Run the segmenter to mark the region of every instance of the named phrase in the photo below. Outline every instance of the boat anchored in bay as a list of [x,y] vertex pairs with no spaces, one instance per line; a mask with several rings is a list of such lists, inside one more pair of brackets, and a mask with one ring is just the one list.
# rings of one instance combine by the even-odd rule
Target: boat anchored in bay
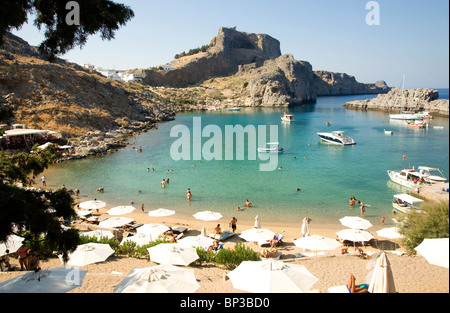
[[348,136],[344,135],[345,131],[332,131],[334,132],[326,133],[317,133],[321,140],[329,143],[341,145],[352,145],[356,144],[356,143],[353,138],[352,138]]
[[284,149],[280,147],[278,142],[273,142],[271,143],[266,143],[266,147],[260,148],[257,149],[258,152],[263,153],[282,153]]

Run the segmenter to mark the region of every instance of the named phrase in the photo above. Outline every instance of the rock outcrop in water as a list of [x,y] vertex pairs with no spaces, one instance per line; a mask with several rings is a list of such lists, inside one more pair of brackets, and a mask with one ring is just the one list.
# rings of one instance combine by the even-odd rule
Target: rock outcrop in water
[[379,110],[391,112],[410,111],[427,111],[434,115],[449,116],[449,100],[439,100],[439,94],[437,90],[427,89],[398,89],[394,88],[387,94],[380,94],[377,98],[373,99],[360,100],[348,102],[343,106],[346,108],[360,110]]

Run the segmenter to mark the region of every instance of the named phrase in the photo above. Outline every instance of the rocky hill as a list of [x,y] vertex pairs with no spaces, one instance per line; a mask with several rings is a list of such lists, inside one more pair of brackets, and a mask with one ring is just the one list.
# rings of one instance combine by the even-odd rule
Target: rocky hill
[[[231,77],[235,85],[242,81],[241,88],[235,88],[236,93],[230,93],[230,90],[223,92],[228,94],[228,99],[233,99],[237,105],[260,106],[289,106],[316,101],[317,96],[377,93],[386,93],[391,89],[382,81],[372,84],[358,83],[354,77],[344,74],[321,71],[314,72],[310,63],[296,60],[292,55],[281,55],[280,45],[279,41],[265,34],[256,34],[240,32],[233,28],[227,28],[221,27],[217,36],[211,39],[210,48],[205,52],[183,57],[172,62],[175,69],[171,71],[139,70],[140,74],[144,77],[144,83],[151,86],[182,87],[204,84],[208,80],[211,87],[211,79],[227,77]],[[212,87],[220,89],[220,85]]]
[[[176,111],[168,104],[147,88],[138,84],[128,84],[121,82],[107,79],[99,74],[72,63],[59,59],[52,63],[47,62],[45,57],[39,54],[36,49],[12,34],[7,34],[6,43],[0,52],[0,108],[12,108],[14,113],[13,123],[25,124],[28,128],[39,129],[46,129],[60,132],[61,136],[67,139],[72,138],[72,142],[80,149],[79,154],[95,154],[99,152],[105,152],[111,148],[120,146],[133,130],[144,130],[152,127],[158,122],[173,119]],[[99,137],[103,133],[103,138],[109,140],[97,140],[98,144],[92,144],[91,136]],[[104,138],[107,133],[109,138]]]
[[439,100],[439,94],[437,90],[427,89],[400,89],[394,88],[387,94],[380,94],[377,98],[348,102],[343,106],[348,109],[365,110],[377,110],[393,112],[410,111],[427,111],[434,115],[449,116],[449,100]]

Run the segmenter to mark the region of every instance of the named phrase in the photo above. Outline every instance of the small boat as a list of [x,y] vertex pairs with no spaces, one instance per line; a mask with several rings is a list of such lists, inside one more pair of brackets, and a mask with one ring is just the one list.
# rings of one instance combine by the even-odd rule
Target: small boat
[[444,129],[444,126],[435,126],[432,128],[439,129]]
[[221,109],[217,107],[210,107],[206,110],[211,111],[218,111]]
[[424,176],[424,180],[429,183],[437,183],[441,182],[443,183],[447,181],[447,179],[439,168],[435,168],[423,166],[419,166],[418,169],[420,174]]
[[424,119],[433,119],[433,118],[430,114],[429,112],[423,111],[424,112],[420,112],[416,113],[418,116]]
[[392,135],[393,133],[393,131],[385,130],[384,129],[384,133],[388,135]]
[[284,114],[281,118],[282,121],[285,122],[293,122],[294,120],[294,116],[290,114],[284,113]]
[[331,126],[333,124],[330,122],[326,122],[326,126]]
[[400,171],[394,171],[388,170],[387,172],[391,180],[392,181],[405,187],[409,188],[413,188],[413,187],[418,185],[423,181],[425,181],[424,176],[423,178],[424,175],[416,171],[413,166],[413,168],[404,169]]
[[227,111],[241,111],[241,108],[237,107],[232,107],[234,108],[227,108]]
[[353,138],[349,137],[350,136],[343,135],[344,131],[334,131],[330,133],[317,133],[321,140],[329,143],[341,145],[352,145],[356,144]]
[[261,153],[269,153],[269,152],[273,153],[273,152],[277,153],[281,153],[283,152],[283,148],[280,147],[278,142],[273,142],[271,143],[266,143],[266,147],[262,148],[258,148],[257,151]]
[[394,195],[393,206],[394,209],[400,212],[404,213],[408,213],[414,211],[420,211],[420,204],[424,202],[423,200],[414,197],[407,194],[397,194],[399,195]]
[[416,128],[422,129],[428,127],[428,125],[425,121],[421,120],[415,120],[413,121],[408,121],[406,122],[407,126],[411,127]]

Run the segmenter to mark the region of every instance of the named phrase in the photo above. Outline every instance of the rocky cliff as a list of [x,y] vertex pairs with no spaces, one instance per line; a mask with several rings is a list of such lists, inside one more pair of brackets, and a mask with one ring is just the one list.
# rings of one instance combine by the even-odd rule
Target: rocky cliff
[[439,94],[437,90],[427,89],[399,89],[395,88],[386,94],[380,94],[377,98],[348,102],[343,106],[348,109],[367,110],[379,110],[392,112],[411,111],[427,111],[434,115],[449,116],[449,100],[439,100]]
[[227,77],[235,76],[237,80],[247,80],[242,83],[243,88],[237,88],[237,94],[229,95],[238,105],[259,106],[290,106],[316,101],[317,96],[377,93],[386,93],[391,89],[383,82],[378,82],[374,84],[365,84],[357,82],[355,78],[346,74],[334,73],[322,71],[313,72],[312,65],[305,61],[296,61],[292,55],[281,55],[280,45],[279,41],[265,34],[256,34],[240,32],[233,28],[227,28],[221,27],[217,36],[211,39],[210,47],[207,51],[184,57],[171,62],[175,69],[171,71],[143,70],[138,71],[144,78],[145,83],[152,86],[181,87],[199,85],[212,78]]
[[[6,38],[6,43],[0,52],[0,108],[12,108],[14,113],[14,119],[9,122],[24,124],[29,128],[51,130],[60,132],[61,136],[67,139],[71,138],[77,148],[80,155],[96,154],[124,145],[124,141],[134,130],[144,130],[155,126],[157,122],[173,119],[175,114],[171,105],[167,105],[152,92],[143,86],[136,84],[126,84],[122,82],[107,79],[97,73],[87,70],[80,66],[59,59],[54,63],[49,63],[35,49],[18,37],[8,34]],[[90,139],[94,134],[97,138],[99,133],[103,134],[103,140],[96,142]]]

